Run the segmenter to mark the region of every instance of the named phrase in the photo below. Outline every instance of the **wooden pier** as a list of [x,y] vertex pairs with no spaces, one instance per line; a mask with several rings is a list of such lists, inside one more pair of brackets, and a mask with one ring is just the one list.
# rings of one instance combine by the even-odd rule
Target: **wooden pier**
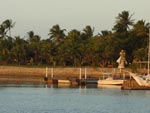
[[[46,73],[44,79],[44,81],[48,84],[65,84],[76,85],[80,85],[93,84],[97,84],[98,78],[99,77],[89,77],[87,72],[87,68],[78,68],[78,70],[76,70],[76,74],[77,72],[78,76],[77,75],[72,77],[73,76],[69,77],[64,77],[56,76],[55,73],[56,73],[54,69],[52,68],[48,69],[47,67],[46,69]],[[48,70],[52,70],[50,71],[50,75],[49,77]]]
[[122,89],[125,90],[150,90],[150,82],[143,78],[145,77],[139,74],[137,74],[130,72],[128,72],[130,76],[130,79],[124,81],[123,86],[122,84]]
[[131,79],[124,81],[124,82],[121,88],[123,90],[150,90],[150,86],[141,86],[137,83],[135,79],[131,78],[133,79]]
[[[105,73],[109,73],[109,75],[113,77],[115,78],[119,78],[123,79],[124,78],[123,74],[120,73],[120,70],[118,70],[114,68],[104,69],[98,70],[99,72],[99,76],[93,76],[92,70],[89,69],[91,68],[75,68],[77,69],[73,72],[76,73],[76,76],[72,76],[68,77],[70,76],[64,77],[64,76],[62,77],[58,75],[56,70],[58,69],[54,68],[56,69],[51,68],[47,69],[46,67],[46,76],[45,75],[44,80],[49,84],[62,84],[77,85],[86,85],[90,84],[97,85],[100,80],[101,78],[101,80],[108,77],[108,75],[103,74]],[[47,70],[50,70],[50,72],[48,75],[48,71]],[[67,70],[64,71],[67,72]],[[63,73],[64,72],[60,73],[63,74]],[[111,75],[110,74],[111,72]]]

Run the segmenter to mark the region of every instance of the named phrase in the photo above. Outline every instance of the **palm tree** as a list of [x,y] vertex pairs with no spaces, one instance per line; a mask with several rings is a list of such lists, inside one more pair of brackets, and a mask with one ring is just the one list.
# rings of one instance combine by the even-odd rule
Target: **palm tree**
[[0,25],[0,38],[4,38],[5,34],[5,29],[3,25]]
[[0,39],[0,56],[4,61],[5,63],[9,61],[8,60],[12,59],[10,57],[10,52],[13,46],[13,40],[14,42],[13,38],[9,37],[7,38]]
[[123,32],[128,32],[126,31],[130,28],[128,27],[133,25],[133,21],[135,20],[131,19],[133,15],[134,14],[130,15],[128,11],[123,11],[121,14],[120,12],[116,18],[116,23],[113,29],[115,31],[120,33]]
[[92,37],[94,32],[94,27],[92,30],[91,26],[87,25],[83,30],[84,33],[83,33],[87,38],[91,38]]
[[34,32],[32,31],[31,31],[27,32],[27,33],[29,37],[29,40],[33,40],[32,39],[34,35]]
[[133,32],[138,36],[147,36],[148,32],[149,32],[150,24],[150,23],[147,23],[143,20],[139,20],[133,27]]
[[40,48],[40,41],[41,37],[39,35],[35,35],[33,31],[29,31],[28,33],[29,37],[29,39],[28,39],[31,53],[31,57],[35,57],[34,58],[35,63],[38,63],[40,59],[39,60]]
[[80,51],[82,51],[83,44],[81,40],[83,39],[81,39],[81,35],[80,31],[79,31],[75,29],[74,29],[70,31],[67,36],[63,44],[61,44],[59,48],[60,48],[58,52],[60,53],[58,53],[60,57],[60,58],[62,61],[64,65],[70,65],[75,66],[79,65],[80,62],[81,64],[81,59],[82,55],[80,54],[84,53]]
[[105,37],[112,34],[112,32],[107,30],[103,30],[103,32],[102,30],[100,34],[99,32],[97,36],[104,37]]
[[62,40],[65,38],[65,34],[64,31],[67,31],[65,29],[61,29],[59,25],[57,24],[58,25],[54,25],[50,30],[48,35],[50,36],[50,40],[51,40],[57,43],[58,42],[64,41]]
[[51,46],[48,40],[46,39],[47,40],[42,40],[40,44],[41,45],[40,52],[41,62],[44,63],[50,64],[50,60],[51,56],[50,51]]
[[[10,19],[5,20],[2,24],[2,26],[3,26],[5,30],[5,34],[8,38],[9,37],[11,37],[11,28],[13,28],[15,24],[15,22],[14,22]],[[6,35],[7,33],[8,32],[9,32],[9,36],[7,35]]]
[[80,38],[81,35],[80,31],[79,31],[75,29],[71,30],[68,34],[68,38],[74,38],[72,39],[76,38]]
[[16,36],[14,39],[14,45],[12,49],[11,48],[12,60],[13,58],[15,62],[16,61],[18,64],[22,63],[26,63],[27,49],[27,42],[23,39],[20,38],[20,36]]

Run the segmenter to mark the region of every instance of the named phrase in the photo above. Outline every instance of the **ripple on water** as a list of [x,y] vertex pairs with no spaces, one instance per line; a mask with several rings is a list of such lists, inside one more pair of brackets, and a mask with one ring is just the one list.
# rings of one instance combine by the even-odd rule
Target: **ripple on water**
[[150,106],[150,91],[128,91],[130,90],[124,91],[126,90],[113,89],[87,88],[57,88],[29,87],[1,87],[0,90],[0,113],[149,113],[150,109],[149,104]]

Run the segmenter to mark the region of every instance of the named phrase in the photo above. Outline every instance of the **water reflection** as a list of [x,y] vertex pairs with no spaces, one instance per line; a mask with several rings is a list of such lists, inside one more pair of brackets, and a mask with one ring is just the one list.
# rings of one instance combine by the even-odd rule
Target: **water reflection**
[[117,85],[99,85],[96,87],[100,88],[104,88],[115,89],[121,89],[121,86]]
[[77,94],[92,94],[101,95],[101,93],[108,95],[127,96],[131,94],[134,96],[142,96],[144,95],[146,97],[150,97],[150,90],[121,90],[121,86],[107,85],[98,85],[94,84],[84,85],[78,86],[78,85],[62,84],[0,84],[0,89],[3,89],[8,87],[9,88],[44,88],[48,90],[50,89],[52,91],[56,89],[62,89],[75,90],[79,93]]
[[0,87],[35,87],[39,88],[39,87],[43,88],[46,87],[46,84],[0,84]]
[[100,85],[94,84],[80,85],[81,86],[77,85],[65,84],[58,83],[60,84],[0,84],[0,87],[35,87],[39,88],[37,87],[42,88],[80,88],[84,89],[89,88],[87,89],[92,88],[97,88],[101,89],[105,88],[108,89],[106,88],[111,89],[121,89],[121,86],[113,85]]

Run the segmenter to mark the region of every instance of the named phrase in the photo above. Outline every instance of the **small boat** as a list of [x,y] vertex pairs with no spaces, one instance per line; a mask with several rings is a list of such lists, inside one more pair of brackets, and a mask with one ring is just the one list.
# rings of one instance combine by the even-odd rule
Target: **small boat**
[[[118,77],[120,78],[114,78],[113,75],[117,73],[118,73],[115,68],[111,71],[109,72],[101,72],[102,76],[103,74],[103,79],[102,80],[98,80],[97,84],[98,82],[98,85],[122,85],[124,81],[123,78]],[[120,75],[120,72],[119,73]],[[107,78],[106,79],[106,77],[107,77]]]
[[108,77],[107,79],[102,80],[98,80],[98,85],[122,85],[124,80],[120,79],[113,79],[112,77]]
[[70,84],[72,83],[68,80],[58,80],[58,84]]

